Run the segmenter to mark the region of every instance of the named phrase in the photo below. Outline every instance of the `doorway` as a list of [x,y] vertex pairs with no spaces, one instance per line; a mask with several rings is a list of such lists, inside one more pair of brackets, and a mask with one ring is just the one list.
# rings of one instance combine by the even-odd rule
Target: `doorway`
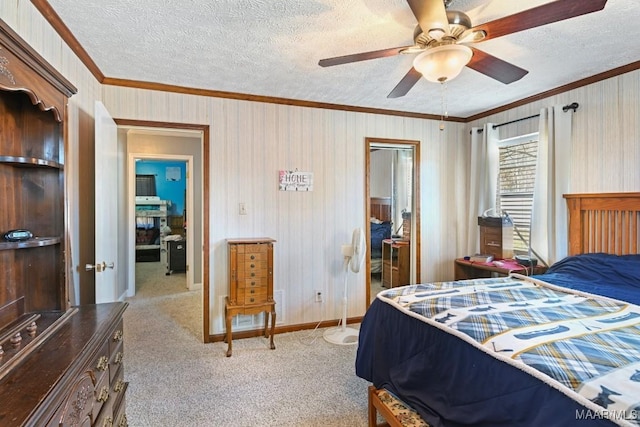
[[367,270],[366,303],[367,308],[378,292],[386,288],[399,286],[416,282],[420,276],[420,258],[419,141],[366,138],[365,148],[366,204],[365,211],[369,225],[367,229],[368,255],[366,265]]
[[[175,236],[182,229],[186,244],[185,256],[185,271],[180,273],[185,277],[183,291],[195,291],[198,295],[197,309],[198,337],[205,343],[209,342],[209,250],[208,239],[204,238],[209,235],[209,198],[208,191],[209,163],[209,126],[202,125],[179,124],[115,119],[118,129],[120,147],[127,161],[122,174],[126,182],[127,194],[127,233],[123,241],[127,242],[127,258],[125,263],[127,270],[128,296],[135,295],[136,271],[135,265],[136,231],[136,183],[135,160],[170,162],[176,161],[185,163],[185,169],[178,171],[175,165],[165,165],[161,179],[184,180],[187,185],[183,191],[184,206],[167,216],[167,226]],[[172,279],[166,264],[161,266],[163,271],[154,270],[154,274],[161,274],[162,279]],[[171,223],[171,216],[182,219],[181,224]],[[166,247],[166,241],[162,246]]]

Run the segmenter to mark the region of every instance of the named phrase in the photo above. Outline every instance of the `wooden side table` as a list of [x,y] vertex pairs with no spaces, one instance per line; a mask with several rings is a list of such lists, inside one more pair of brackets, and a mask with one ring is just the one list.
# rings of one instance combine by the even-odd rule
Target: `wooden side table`
[[405,285],[410,283],[410,241],[406,240],[400,240],[384,239],[382,242],[382,286],[389,288]]
[[542,274],[547,271],[547,267],[539,265],[533,268],[520,265],[512,261],[504,260],[505,265],[501,267],[494,265],[493,262],[489,263],[472,262],[459,257],[454,262],[454,280],[460,280],[482,278],[487,278],[491,277],[495,274],[501,276],[507,276],[512,272],[528,275],[533,275]]
[[[275,304],[273,297],[273,244],[276,240],[269,238],[250,238],[246,239],[227,239],[229,259],[229,294],[226,298],[225,305],[226,340],[228,344],[227,357],[232,356],[232,329],[231,322],[233,317],[240,314],[247,315],[259,314],[264,311],[264,336],[270,338],[270,348],[275,350],[274,337],[274,331],[276,319]],[[271,322],[269,333],[269,317]]]

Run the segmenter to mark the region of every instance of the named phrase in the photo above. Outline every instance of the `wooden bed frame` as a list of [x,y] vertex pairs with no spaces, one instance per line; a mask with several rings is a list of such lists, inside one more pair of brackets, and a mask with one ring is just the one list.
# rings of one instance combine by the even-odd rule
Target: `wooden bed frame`
[[568,228],[569,240],[568,255],[599,252],[619,255],[632,254],[637,254],[640,242],[640,192],[623,193],[567,194],[563,196],[567,201],[569,218]]
[[391,221],[391,197],[370,197],[370,216],[378,219],[382,221]]
[[[606,253],[620,255],[637,254],[640,246],[640,192],[630,192],[626,193],[598,193],[566,194],[562,196],[567,200],[568,214],[568,255],[574,255],[586,253]],[[384,426],[401,427],[408,425],[402,422],[409,415],[415,421],[425,423],[414,410],[387,394],[381,399],[383,391],[370,386],[368,392],[368,417],[369,427],[377,426],[378,413],[384,420]],[[401,409],[398,417],[398,408]]]

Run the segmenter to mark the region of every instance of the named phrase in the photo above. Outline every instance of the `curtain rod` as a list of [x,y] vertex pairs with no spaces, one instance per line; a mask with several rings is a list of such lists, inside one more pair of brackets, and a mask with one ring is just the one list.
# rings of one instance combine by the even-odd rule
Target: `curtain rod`
[[[493,125],[494,129],[510,124],[516,123],[522,121],[538,117],[541,115],[539,114],[535,114],[537,115],[534,115],[522,118],[499,124]],[[578,109],[579,105],[576,101],[572,103],[564,106],[562,108],[564,112],[571,110],[574,112]],[[478,133],[482,133],[484,129],[480,129],[479,128]],[[470,133],[471,135],[471,130]]]

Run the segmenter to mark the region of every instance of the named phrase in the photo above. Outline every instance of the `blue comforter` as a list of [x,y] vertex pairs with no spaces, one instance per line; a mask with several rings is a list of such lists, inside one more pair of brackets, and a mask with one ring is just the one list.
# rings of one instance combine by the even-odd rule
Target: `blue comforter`
[[568,257],[552,265],[546,273],[535,277],[550,283],[573,289],[618,299],[640,305],[640,255],[629,255],[619,256],[607,254],[597,253],[572,256]]

